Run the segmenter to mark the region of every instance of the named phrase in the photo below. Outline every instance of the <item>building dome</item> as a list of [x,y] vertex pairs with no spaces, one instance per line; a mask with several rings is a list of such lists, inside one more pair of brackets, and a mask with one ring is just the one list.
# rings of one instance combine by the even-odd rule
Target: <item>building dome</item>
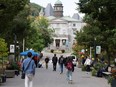
[[63,3],[59,0],[58,0],[54,3],[57,4],[61,4]]

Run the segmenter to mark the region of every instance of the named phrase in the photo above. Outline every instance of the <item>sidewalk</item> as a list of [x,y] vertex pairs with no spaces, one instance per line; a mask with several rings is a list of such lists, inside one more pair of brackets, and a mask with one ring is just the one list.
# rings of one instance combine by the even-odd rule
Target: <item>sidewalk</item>
[[[49,68],[50,69],[46,70],[44,65],[43,64],[43,68],[37,68],[36,70],[36,74],[34,80],[34,86],[32,87],[71,87],[69,86],[76,87],[110,87],[110,85],[108,84],[106,79],[104,78],[100,78],[91,76],[91,73],[89,73],[81,71],[81,68],[75,68],[75,70],[73,74],[73,84],[68,84],[67,80],[66,79],[66,69],[65,69],[63,74],[60,74],[59,67],[57,67],[57,71],[56,72],[52,70],[52,64],[49,64]],[[1,86],[0,84],[0,87],[24,87],[24,79],[23,81],[20,77],[20,74],[19,76],[15,76],[15,78],[7,78],[7,80],[5,84],[4,82]]]

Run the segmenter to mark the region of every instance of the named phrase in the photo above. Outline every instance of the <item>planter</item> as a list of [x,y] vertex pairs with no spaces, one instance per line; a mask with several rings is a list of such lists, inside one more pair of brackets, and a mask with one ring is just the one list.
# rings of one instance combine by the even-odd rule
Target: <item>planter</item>
[[14,78],[15,76],[15,70],[5,70],[6,77],[9,78]]
[[1,83],[7,82],[6,81],[6,75],[2,74],[0,75],[1,79]]
[[111,83],[111,87],[116,87],[116,79],[113,79]]

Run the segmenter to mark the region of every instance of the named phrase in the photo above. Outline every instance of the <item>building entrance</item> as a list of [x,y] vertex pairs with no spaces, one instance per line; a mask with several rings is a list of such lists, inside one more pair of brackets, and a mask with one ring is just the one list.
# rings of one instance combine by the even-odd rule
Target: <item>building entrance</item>
[[57,49],[58,48],[60,47],[60,39],[56,39],[55,41]]

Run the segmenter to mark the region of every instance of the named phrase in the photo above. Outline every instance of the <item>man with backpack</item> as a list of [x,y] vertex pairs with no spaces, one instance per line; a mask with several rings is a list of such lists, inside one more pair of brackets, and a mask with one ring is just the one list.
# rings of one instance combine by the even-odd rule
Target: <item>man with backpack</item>
[[63,72],[63,69],[64,59],[62,54],[59,59],[60,70],[61,70],[60,74],[64,73]]
[[74,66],[72,60],[73,59],[69,56],[67,59],[67,61],[65,65],[67,70],[67,74],[66,72],[68,83],[72,84],[72,73],[74,70]]

